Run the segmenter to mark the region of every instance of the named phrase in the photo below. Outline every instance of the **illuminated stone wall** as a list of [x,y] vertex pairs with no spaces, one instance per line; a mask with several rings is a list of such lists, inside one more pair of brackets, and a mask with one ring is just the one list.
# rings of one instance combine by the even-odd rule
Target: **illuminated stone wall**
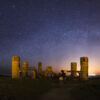
[[20,57],[18,56],[13,56],[12,59],[12,78],[14,79],[15,78],[19,78],[20,77],[19,74],[20,62]]
[[77,69],[77,63],[76,62],[72,62],[71,65],[71,77],[73,78],[77,76],[77,71],[76,73]]
[[88,79],[88,57],[81,57],[80,60],[81,69],[80,74],[80,78],[86,80]]

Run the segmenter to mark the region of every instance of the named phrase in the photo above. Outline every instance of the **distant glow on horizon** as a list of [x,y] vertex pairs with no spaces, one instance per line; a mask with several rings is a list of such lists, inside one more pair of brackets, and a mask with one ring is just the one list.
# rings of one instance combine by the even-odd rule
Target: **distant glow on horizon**
[[96,76],[96,74],[89,74],[89,76]]
[[[96,75],[100,74],[100,70],[99,65],[95,60],[89,57],[89,61],[88,63],[89,65],[88,66],[89,70],[88,68],[89,74],[90,75]],[[65,61],[67,62],[64,61],[62,62],[61,67],[55,67],[53,68],[55,72],[59,73],[60,72],[62,71],[60,70],[70,70],[71,69],[70,65],[71,61],[70,59],[69,62]],[[77,63],[77,69],[79,72],[81,67],[80,64],[80,58],[79,58],[75,60]],[[73,59],[72,61],[74,61]]]

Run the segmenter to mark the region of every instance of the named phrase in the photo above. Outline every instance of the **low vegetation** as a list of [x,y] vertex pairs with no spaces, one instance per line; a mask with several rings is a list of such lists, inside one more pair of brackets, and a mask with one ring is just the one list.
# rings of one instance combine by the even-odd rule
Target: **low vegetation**
[[82,81],[77,84],[77,86],[72,89],[71,93],[73,100],[100,100],[100,79],[93,79],[86,81]]
[[[73,80],[75,81],[68,80],[64,81],[52,80],[53,81],[49,80],[34,80],[30,79],[24,80],[13,80],[9,77],[0,77],[0,100],[41,100],[42,95],[46,94],[48,92],[52,89],[54,89],[58,88],[62,90],[63,89],[65,90],[67,94],[64,95],[67,96],[69,90],[71,98],[71,100],[100,100],[100,79],[93,79],[86,81],[81,81]],[[55,95],[56,97],[56,94]]]
[[39,99],[40,96],[45,93],[50,89],[54,87],[53,86],[52,83],[48,80],[11,80],[11,78],[7,77],[0,77],[0,100],[34,100],[32,99],[36,100]]

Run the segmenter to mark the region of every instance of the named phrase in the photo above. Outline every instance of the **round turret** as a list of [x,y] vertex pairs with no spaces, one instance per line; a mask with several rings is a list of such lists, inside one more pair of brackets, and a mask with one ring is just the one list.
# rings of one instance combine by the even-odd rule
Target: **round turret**
[[20,62],[20,57],[18,56],[12,56],[12,78],[19,78],[19,74]]
[[80,60],[81,70],[81,74],[80,78],[86,80],[88,79],[88,57],[81,57]]
[[77,72],[77,63],[76,62],[72,62],[71,65],[71,75],[72,77],[76,77],[77,75],[76,70]]

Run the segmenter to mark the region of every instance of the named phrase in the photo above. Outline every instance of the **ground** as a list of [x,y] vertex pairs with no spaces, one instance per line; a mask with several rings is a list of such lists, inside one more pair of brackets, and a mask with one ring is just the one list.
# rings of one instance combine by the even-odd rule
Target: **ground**
[[71,81],[69,80],[68,82],[68,80],[64,82],[60,82],[58,83],[58,87],[52,89],[43,95],[40,100],[99,100],[100,98],[99,94],[100,92],[100,79],[91,79],[87,81],[79,81],[81,80],[77,81],[78,80]]
[[91,79],[87,81],[83,81],[75,80],[74,81],[68,80],[64,81],[54,80],[29,80],[31,79],[25,80],[13,80],[9,77],[0,77],[0,100],[100,100],[99,93],[100,95],[100,79]]
[[59,83],[59,88],[54,88],[49,91],[42,96],[40,100],[72,100],[71,97],[71,93],[70,93],[72,89],[72,87],[71,86],[66,88],[65,90],[65,88],[66,84],[65,87],[63,83],[61,83],[60,85]]

